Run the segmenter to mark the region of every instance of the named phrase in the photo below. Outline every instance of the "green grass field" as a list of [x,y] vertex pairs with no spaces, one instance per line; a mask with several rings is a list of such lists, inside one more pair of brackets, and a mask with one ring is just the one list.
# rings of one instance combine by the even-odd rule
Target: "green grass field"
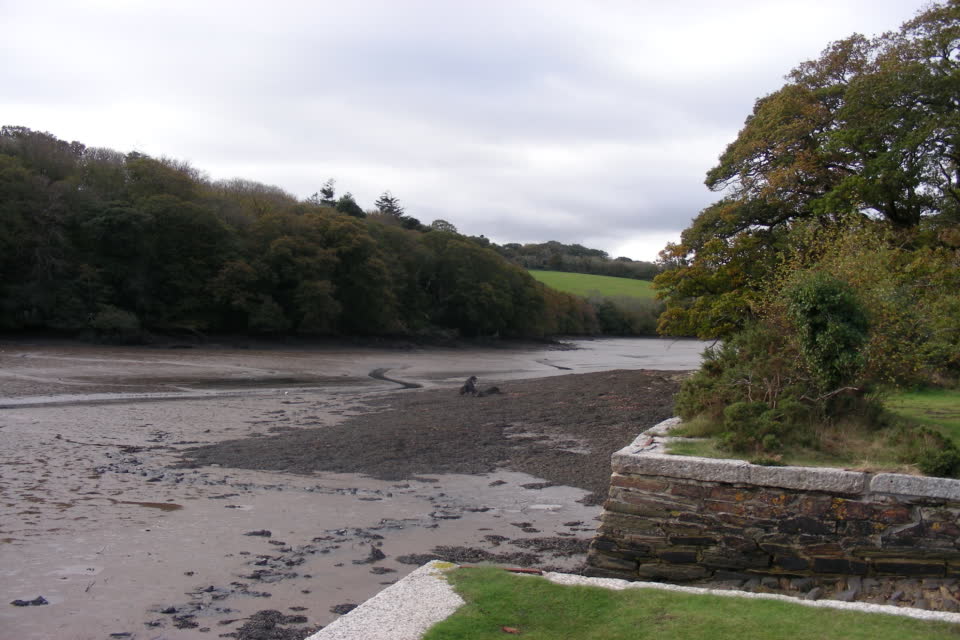
[[666,592],[653,589],[633,589],[618,591],[586,586],[560,586],[538,577],[512,575],[500,569],[486,567],[454,570],[447,575],[467,604],[427,632],[423,640],[500,640],[517,636],[531,640],[746,640],[886,640],[958,638],[958,625],[917,620],[890,615],[813,608],[787,602]]
[[580,296],[587,297],[598,293],[604,297],[630,297],[644,299],[652,299],[654,295],[651,282],[647,281],[634,279],[553,271],[531,270],[528,272],[537,280],[556,290]]
[[897,394],[888,399],[885,403],[888,409],[897,414],[923,425],[935,428],[955,442],[960,446],[960,391],[939,389],[910,392]]

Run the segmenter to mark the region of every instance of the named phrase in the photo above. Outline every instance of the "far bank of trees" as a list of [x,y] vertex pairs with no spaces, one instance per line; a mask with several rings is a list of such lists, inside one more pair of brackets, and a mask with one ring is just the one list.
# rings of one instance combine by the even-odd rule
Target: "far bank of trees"
[[662,270],[657,263],[636,261],[626,257],[611,258],[605,251],[588,248],[578,244],[565,244],[555,241],[549,241],[544,243],[526,244],[509,243],[502,245],[490,244],[495,250],[510,261],[527,269],[547,270],[648,280],[652,280]]
[[449,222],[426,226],[407,214],[398,200],[387,191],[368,212],[348,193],[338,196],[333,181],[304,201],[276,187],[247,180],[210,181],[202,172],[181,161],[86,146],[27,128],[6,126],[0,132],[0,331],[48,329],[96,333],[103,337],[132,338],[143,330],[308,335],[387,335],[542,336],[562,334],[594,334],[602,331],[596,308],[584,299],[550,290],[490,248],[456,233]]

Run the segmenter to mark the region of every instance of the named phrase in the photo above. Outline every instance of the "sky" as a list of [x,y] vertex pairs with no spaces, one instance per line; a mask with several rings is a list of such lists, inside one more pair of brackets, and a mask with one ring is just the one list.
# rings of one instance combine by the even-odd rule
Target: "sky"
[[778,89],[794,65],[817,56],[831,42],[857,32],[870,36],[894,29],[928,4],[926,0],[579,0],[430,0],[272,1],[0,0],[0,125],[21,125],[88,145],[186,160],[215,180],[238,177],[278,186],[303,199],[334,177],[339,195],[349,190],[366,210],[387,189],[422,223],[445,219],[467,235],[483,235],[498,243],[560,240],[639,260],[653,260],[716,195],[703,186],[704,176],[741,128],[756,99]]

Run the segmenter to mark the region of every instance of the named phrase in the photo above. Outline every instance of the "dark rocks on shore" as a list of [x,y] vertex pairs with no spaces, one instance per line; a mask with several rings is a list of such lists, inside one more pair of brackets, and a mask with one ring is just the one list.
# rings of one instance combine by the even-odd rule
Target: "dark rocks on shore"
[[304,624],[308,622],[307,617],[302,615],[285,615],[281,612],[276,610],[261,610],[250,617],[236,632],[224,634],[220,637],[231,637],[240,640],[302,640],[315,633],[323,627],[318,626],[310,627],[287,627],[283,625]]
[[334,606],[330,608],[330,612],[340,615],[343,615],[350,612],[358,606],[357,604],[349,603],[343,603]]
[[[484,474],[503,468],[524,472],[556,485],[573,486],[593,492],[583,503],[598,504],[609,491],[610,454],[631,442],[642,429],[673,415],[673,396],[680,382],[671,372],[626,370],[513,381],[507,393],[497,395],[494,403],[481,398],[482,410],[465,411],[463,400],[447,389],[425,390],[407,394],[393,394],[371,402],[374,410],[352,417],[339,424],[284,433],[269,437],[226,441],[182,451],[184,468],[208,465],[305,473],[320,471],[367,474],[386,481],[437,481],[428,474],[447,473]],[[576,439],[587,453],[564,450],[553,444],[550,438]],[[504,437],[518,423],[528,432],[547,437],[513,438]]]
[[20,607],[33,606],[40,606],[49,604],[48,600],[46,600],[43,596],[39,596],[32,600],[27,600],[17,599],[9,603],[14,606]]

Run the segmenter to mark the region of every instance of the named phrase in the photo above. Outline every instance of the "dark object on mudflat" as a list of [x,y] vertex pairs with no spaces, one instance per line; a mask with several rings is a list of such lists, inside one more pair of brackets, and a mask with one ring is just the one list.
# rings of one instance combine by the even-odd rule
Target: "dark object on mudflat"
[[257,531],[252,531],[244,533],[245,536],[251,536],[270,537],[272,536],[272,532],[268,530],[255,530]]
[[194,619],[194,615],[190,614],[186,614],[184,615],[177,615],[173,616],[173,626],[179,629],[189,629],[196,628],[200,626]]
[[484,390],[480,391],[475,395],[478,397],[483,397],[500,394],[502,393],[498,386],[491,386]]
[[11,605],[19,607],[34,606],[40,606],[50,604],[43,596],[39,596],[32,600],[23,600],[19,599],[15,600],[10,603]]
[[354,560],[352,564],[358,565],[376,563],[386,558],[386,555],[381,550],[370,544],[370,551],[367,557],[361,560]]
[[469,377],[461,387],[459,391],[460,395],[466,395],[477,396],[479,392],[476,385],[478,379],[475,375]]
[[343,615],[350,612],[358,606],[357,604],[347,603],[343,603],[334,606],[330,608],[330,612],[340,615]]
[[390,573],[394,573],[397,571],[391,568],[385,567],[378,566],[370,568],[370,573],[377,575],[382,575]]
[[309,627],[289,628],[280,625],[301,624],[308,622],[307,617],[302,615],[286,615],[276,610],[262,610],[252,615],[236,632],[221,635],[221,637],[232,637],[238,640],[303,640],[323,627]]

